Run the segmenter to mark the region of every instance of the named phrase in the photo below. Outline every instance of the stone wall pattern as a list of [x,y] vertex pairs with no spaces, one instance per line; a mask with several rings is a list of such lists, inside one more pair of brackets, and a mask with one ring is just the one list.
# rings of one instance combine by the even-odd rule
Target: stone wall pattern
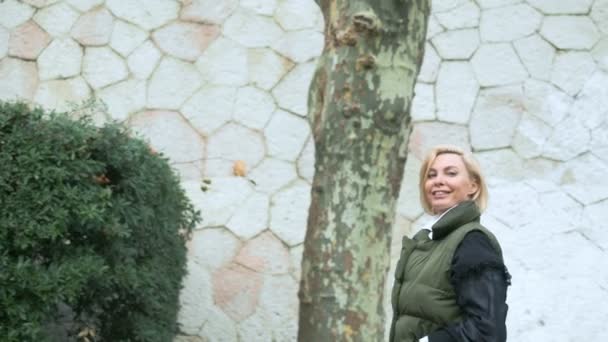
[[[189,242],[189,276],[184,280],[179,317],[181,335],[174,341],[294,341],[297,335],[298,281],[314,161],[314,148],[305,116],[308,85],[323,44],[323,18],[314,0],[4,0],[0,2],[0,100],[22,99],[50,108],[65,110],[93,95],[106,102],[108,117],[95,117],[96,122],[119,120],[147,139],[152,147],[168,156],[186,191],[205,218]],[[386,279],[389,290],[402,234],[413,234],[427,219],[418,203],[417,172],[426,149],[438,143],[454,143],[473,150],[487,176],[491,193],[490,205],[482,220],[500,239],[514,281],[509,293],[508,340],[537,341],[608,340],[608,229],[608,44],[608,0],[434,0],[425,55],[412,108],[413,128],[391,249],[393,264]]]

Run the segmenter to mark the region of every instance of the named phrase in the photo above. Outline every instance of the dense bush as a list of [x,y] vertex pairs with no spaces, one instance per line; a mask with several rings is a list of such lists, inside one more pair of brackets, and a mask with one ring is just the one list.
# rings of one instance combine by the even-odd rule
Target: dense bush
[[198,213],[193,209],[165,158],[156,154],[143,142],[133,138],[120,125],[112,124],[97,129],[88,119],[71,120],[66,114],[45,113],[21,103],[0,103],[0,336],[2,341],[42,341],[50,339],[48,328],[62,309],[68,308],[73,322],[70,340],[83,339],[101,341],[170,341],[176,330],[178,296],[185,270],[186,255],[185,240],[198,220]]

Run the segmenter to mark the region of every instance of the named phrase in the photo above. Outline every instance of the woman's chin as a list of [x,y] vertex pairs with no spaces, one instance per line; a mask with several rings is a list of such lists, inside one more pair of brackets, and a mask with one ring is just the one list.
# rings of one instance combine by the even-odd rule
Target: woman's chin
[[443,213],[444,211],[448,209],[452,206],[449,201],[445,200],[438,200],[440,201],[435,201],[432,205],[433,211],[434,213],[439,214]]

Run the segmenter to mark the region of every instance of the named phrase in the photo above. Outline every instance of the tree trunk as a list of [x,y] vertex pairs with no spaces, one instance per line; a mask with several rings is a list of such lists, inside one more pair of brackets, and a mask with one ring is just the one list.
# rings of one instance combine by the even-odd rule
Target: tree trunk
[[304,251],[300,289],[299,342],[346,341],[380,341],[384,339],[384,325],[383,291],[390,260],[390,243],[396,203],[402,179],[411,127],[409,111],[415,82],[423,56],[430,0],[317,0],[325,19],[325,45],[309,90],[309,117],[315,143],[315,171]]

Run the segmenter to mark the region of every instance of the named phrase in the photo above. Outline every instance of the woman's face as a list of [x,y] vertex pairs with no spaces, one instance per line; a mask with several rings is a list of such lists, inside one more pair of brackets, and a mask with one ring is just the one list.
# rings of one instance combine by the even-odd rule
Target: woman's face
[[461,156],[453,153],[445,153],[437,156],[431,166],[426,176],[424,188],[426,198],[434,214],[440,214],[457,204],[470,198],[478,189],[476,182],[472,180]]

